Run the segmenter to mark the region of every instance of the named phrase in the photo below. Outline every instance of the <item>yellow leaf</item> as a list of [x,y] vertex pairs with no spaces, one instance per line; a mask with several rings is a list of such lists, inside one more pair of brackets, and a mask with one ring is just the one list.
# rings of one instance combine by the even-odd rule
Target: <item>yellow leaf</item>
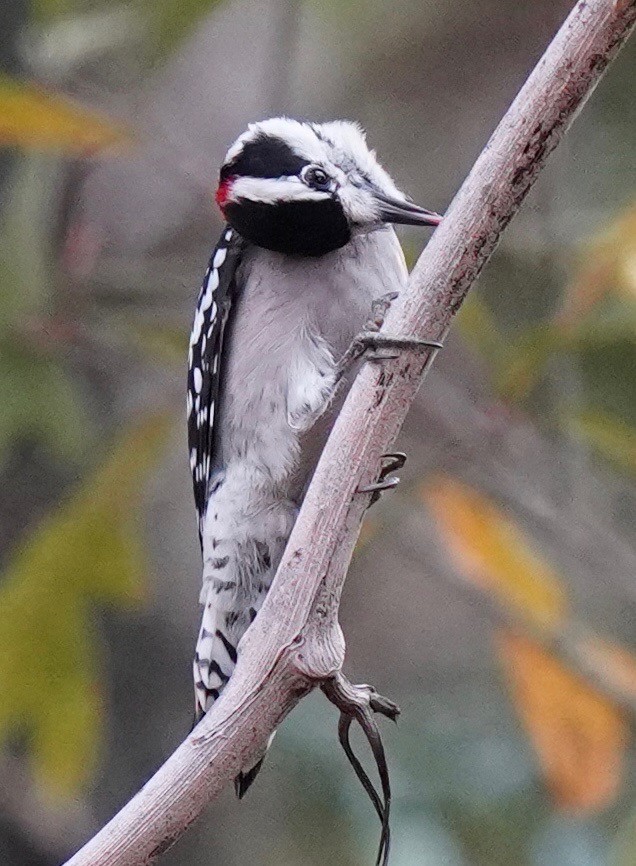
[[566,611],[566,597],[556,574],[529,547],[519,529],[486,497],[458,481],[445,476],[440,476],[422,486],[421,495],[433,514],[457,568],[466,579],[495,594],[502,601],[542,628],[552,628],[558,624]]
[[564,340],[562,332],[549,324],[544,323],[539,326],[530,328],[520,337],[508,344],[505,362],[500,364],[495,376],[495,386],[498,392],[504,399],[518,402],[527,397],[531,390],[537,386],[547,361],[553,353],[564,348]]
[[100,654],[90,623],[90,606],[105,602],[127,608],[141,601],[147,568],[138,518],[138,507],[146,477],[156,461],[173,421],[166,414],[147,417],[124,436],[100,468],[85,480],[81,488],[53,512],[13,556],[0,584],[0,741],[15,729],[24,729],[28,735],[36,776],[49,791],[71,793],[87,780],[94,765],[102,733],[101,706],[96,686]]
[[572,418],[572,422],[577,432],[591,443],[600,453],[631,473],[636,475],[636,430],[626,422],[607,413],[590,411],[578,414]]
[[625,715],[609,700],[573,674],[541,647],[529,639],[505,631],[498,636],[498,650],[507,674],[514,703],[537,753],[547,786],[558,807],[570,813],[586,813],[606,807],[616,797],[621,783],[624,759],[629,736],[629,726]]
[[470,294],[458,313],[457,324],[461,332],[481,354],[493,365],[497,368],[507,365],[507,351],[509,347],[509,342],[499,331],[495,320],[483,298],[476,294]]
[[97,764],[102,740],[104,723],[101,697],[96,683],[92,678],[94,666],[86,663],[86,658],[77,658],[74,666],[58,684],[53,694],[38,704],[33,726],[32,759],[34,775],[42,790],[57,798],[61,796],[70,797],[90,778]]
[[34,85],[13,80],[0,74],[0,146],[10,146],[41,150],[54,150],[67,153],[85,155],[110,146],[122,143],[130,137],[106,118],[90,110],[77,105],[65,97],[51,93]]
[[569,327],[575,325],[598,303],[610,293],[615,293],[636,301],[636,206],[632,206],[618,217],[602,235],[589,243],[584,252],[584,259],[579,272],[566,291],[562,309],[557,318],[558,325]]

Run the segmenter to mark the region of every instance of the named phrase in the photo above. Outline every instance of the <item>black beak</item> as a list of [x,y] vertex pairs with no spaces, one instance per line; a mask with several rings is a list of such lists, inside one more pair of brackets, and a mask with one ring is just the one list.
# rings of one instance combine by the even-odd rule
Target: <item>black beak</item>
[[398,224],[425,226],[438,226],[443,219],[441,215],[418,206],[410,202],[386,196],[374,186],[373,195],[380,206],[380,217],[383,222]]

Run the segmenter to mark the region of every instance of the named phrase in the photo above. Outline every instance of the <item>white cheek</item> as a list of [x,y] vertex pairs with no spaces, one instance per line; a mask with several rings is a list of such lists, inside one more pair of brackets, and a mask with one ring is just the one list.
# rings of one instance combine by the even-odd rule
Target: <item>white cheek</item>
[[371,225],[377,223],[380,219],[377,205],[374,201],[370,194],[349,184],[341,188],[339,192],[339,197],[346,214],[351,222],[358,225]]

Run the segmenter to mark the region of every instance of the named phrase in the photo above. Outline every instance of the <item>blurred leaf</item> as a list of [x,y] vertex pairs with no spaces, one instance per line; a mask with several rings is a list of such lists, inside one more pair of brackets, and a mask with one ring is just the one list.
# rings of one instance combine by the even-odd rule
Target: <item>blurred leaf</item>
[[125,45],[136,45],[137,54],[145,61],[162,62],[181,40],[193,31],[200,19],[211,12],[222,0],[122,0],[114,3],[107,0],[34,0],[34,17],[48,30],[39,34],[43,53],[48,47],[48,54],[43,55],[42,60],[48,64],[59,65],[65,61],[78,63],[98,53],[104,54]]
[[140,604],[147,570],[137,511],[144,482],[156,462],[172,422],[167,416],[149,416],[126,434],[103,465],[83,483],[75,495],[60,506],[16,552],[0,583],[0,678],[0,741],[18,726],[28,731],[37,775],[45,786],[69,796],[89,778],[102,736],[102,717],[98,686],[98,651],[90,620],[91,606],[98,601],[126,608]]
[[597,238],[590,241],[584,250],[582,266],[566,291],[562,309],[557,318],[558,323],[563,327],[571,327],[581,321],[603,299],[610,294],[619,294],[636,302],[636,206],[632,206],[622,214]]
[[557,574],[530,549],[521,531],[488,499],[466,485],[446,476],[439,476],[421,486],[421,496],[435,517],[443,538],[459,572],[468,580],[493,593],[502,601],[542,628],[552,628],[558,624],[566,610],[566,597]]
[[[617,793],[628,735],[628,725],[622,711],[607,698],[585,683],[533,640],[506,632],[498,639],[498,650],[509,676],[514,703],[523,720],[541,762],[548,786],[560,808],[576,811],[597,809],[609,803]],[[521,621],[542,629],[558,627],[567,612],[567,600],[557,576],[528,547],[520,530],[485,497],[457,481],[443,477],[423,486],[422,493],[425,501],[434,514],[457,568],[464,577],[490,592],[514,610]],[[579,646],[590,666],[622,695],[636,700],[636,660],[624,649],[594,638],[584,638]]]
[[458,326],[461,332],[470,342],[495,369],[500,369],[507,361],[507,344],[503,335],[499,330],[489,309],[482,297],[477,294],[471,294],[461,308],[457,320]]
[[31,8],[36,19],[42,21],[48,21],[63,15],[67,15],[84,6],[84,3],[79,3],[78,0],[31,0]]
[[582,436],[595,448],[607,458],[632,474],[636,474],[636,430],[622,420],[601,412],[587,412],[578,415],[571,419],[573,425],[577,432]]
[[636,329],[633,333],[623,332],[622,336],[616,336],[605,339],[603,334],[599,334],[597,340],[591,333],[577,354],[577,366],[584,388],[580,401],[581,411],[607,414],[623,421],[631,426],[636,428],[636,400],[634,400],[634,377],[633,372],[636,368]]
[[636,866],[636,812],[633,812],[619,828],[613,844],[613,855],[610,859],[611,866]]
[[381,525],[379,521],[372,518],[365,518],[360,530],[360,531],[355,548],[354,555],[359,553],[376,538],[381,528]]
[[145,0],[146,5],[154,33],[154,52],[157,58],[162,58],[183,38],[191,32],[199,19],[208,14],[219,4],[220,0]]
[[0,406],[0,461],[16,440],[35,442],[65,458],[74,458],[84,450],[90,433],[90,427],[72,382],[52,359],[39,356],[27,346],[17,346],[8,341],[0,341]]
[[540,646],[529,639],[506,631],[498,636],[499,653],[506,670],[514,702],[532,741],[541,764],[547,786],[558,807],[571,813],[584,813],[604,808],[616,797],[621,783],[624,758],[629,735],[629,725],[624,713],[611,702],[573,674]]
[[69,154],[84,155],[123,142],[129,137],[106,118],[90,110],[75,104],[65,97],[48,92],[31,84],[14,80],[0,73],[0,146],[9,146],[40,150],[51,149]]
[[409,234],[405,237],[400,237],[400,243],[405,259],[406,265],[409,272],[413,269],[422,250],[421,238],[420,238],[414,234]]
[[188,342],[188,337],[182,325],[167,323],[156,325],[152,325],[145,321],[134,320],[129,317],[124,320],[118,320],[116,324],[118,333],[127,334],[131,345],[135,345],[148,361],[154,359],[160,364],[183,364],[183,358],[187,356]]
[[593,669],[618,692],[623,695],[631,702],[636,702],[636,658],[625,648],[594,637],[584,639],[581,643],[581,648],[585,655],[587,664]]
[[551,323],[546,323],[531,328],[510,344],[505,362],[496,366],[495,385],[498,394],[505,399],[517,402],[526,398],[533,388],[537,386],[546,363],[552,354],[564,348],[563,337]]
[[50,225],[46,223],[47,199],[46,179],[51,175],[50,158],[31,155],[20,160],[20,170],[14,173],[0,236],[0,403],[0,462],[5,458],[7,450],[17,442],[35,443],[64,459],[76,459],[86,453],[93,432],[78,385],[64,363],[69,348],[59,321],[51,315],[56,287],[55,268],[51,267]]

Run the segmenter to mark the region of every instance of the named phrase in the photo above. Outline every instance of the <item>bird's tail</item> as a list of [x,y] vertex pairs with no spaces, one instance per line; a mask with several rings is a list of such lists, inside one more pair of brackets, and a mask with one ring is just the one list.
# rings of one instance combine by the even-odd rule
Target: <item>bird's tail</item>
[[197,641],[193,665],[195,697],[195,724],[199,721],[220,695],[231,675],[236,663],[238,642],[240,638],[230,626],[231,621],[231,613],[235,606],[235,600],[228,590],[217,592],[209,586],[202,591],[203,612],[201,625]]
[[[239,642],[256,616],[266,596],[296,517],[297,507],[293,502],[280,499],[271,492],[267,494],[261,489],[247,497],[244,467],[233,471],[231,467],[226,470],[223,482],[213,493],[208,504],[202,535],[203,551],[203,586],[200,598],[203,614],[194,663],[196,719],[200,719],[221,694],[236,665]],[[258,773],[266,749],[256,757],[253,767],[243,768],[236,781],[236,793],[242,797]]]
[[[223,691],[236,665],[238,643],[259,609],[264,597],[253,600],[252,604],[245,612],[245,604],[237,604],[233,586],[219,589],[219,584],[210,584],[202,590],[203,614],[193,664],[195,699],[194,726],[198,723]],[[266,752],[273,738],[272,734],[265,749],[252,766],[241,771],[234,780],[237,797],[243,797],[256,777],[263,763]]]
[[241,800],[257,776],[264,762],[266,754],[274,738],[276,732],[274,731],[269,738],[265,749],[262,754],[250,769],[244,769],[236,776],[234,781],[235,791],[238,798]]

